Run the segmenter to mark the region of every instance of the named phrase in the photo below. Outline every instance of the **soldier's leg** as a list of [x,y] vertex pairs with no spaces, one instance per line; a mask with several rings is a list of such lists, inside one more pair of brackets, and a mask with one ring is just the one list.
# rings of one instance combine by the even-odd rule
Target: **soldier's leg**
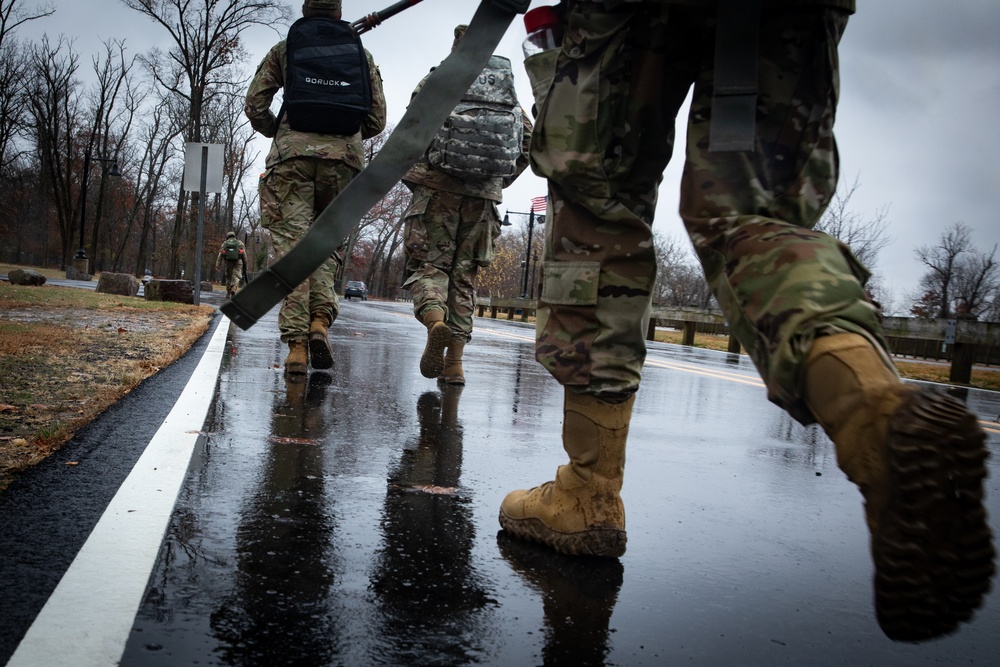
[[[335,321],[339,313],[339,299],[335,289],[335,282],[344,260],[336,251],[313,275],[310,280],[310,311],[313,316],[327,315],[331,323]],[[357,170],[340,160],[320,160],[317,165],[316,170],[314,209],[314,220],[358,174]]]
[[[312,221],[314,188],[313,184],[314,170],[311,160],[304,158],[295,158],[272,166],[267,175],[268,186],[274,192],[280,207],[279,219],[272,220],[269,228],[276,253],[279,257],[284,256],[306,233]],[[286,372],[304,373],[308,362],[307,343],[310,322],[308,281],[304,281],[285,297],[279,311],[279,329],[282,342],[288,344],[290,352],[285,364]]]
[[847,19],[836,11],[773,13],[762,26],[756,151],[752,154],[708,153],[705,124],[699,122],[710,102],[710,72],[699,81],[694,96],[680,210],[712,287],[741,343],[749,352],[767,385],[770,398],[804,423],[819,422],[836,446],[838,464],[863,493],[875,570],[875,607],[882,630],[893,640],[918,641],[950,633],[980,605],[993,571],[993,548],[982,502],[986,452],[975,416],[955,399],[901,382],[888,357],[875,310],[863,291],[868,274],[843,244],[812,229],[833,194],[837,178],[837,154],[832,132],[837,95],[837,44]]
[[460,219],[459,212],[463,196],[434,190],[425,186],[415,186],[410,205],[404,215],[404,246],[407,260],[404,287],[410,290],[413,300],[415,317],[422,322],[424,312],[434,309],[440,310],[447,315],[449,278],[455,257],[457,233]]
[[500,509],[500,524],[515,535],[539,541],[566,553],[619,557],[625,550],[625,515],[619,492],[622,486],[628,425],[645,355],[645,331],[656,270],[651,228],[657,187],[673,148],[673,120],[694,75],[688,52],[695,42],[682,29],[669,34],[669,6],[624,4],[607,13],[602,2],[573,3],[562,50],[557,60],[554,81],[539,109],[531,153],[534,171],[549,178],[549,205],[536,337],[536,357],[565,388],[563,442],[570,462],[558,469],[555,482],[507,495]]
[[[327,369],[333,366],[333,352],[330,344],[328,330],[339,314],[339,298],[335,289],[335,282],[343,262],[336,251],[308,279],[309,344],[311,365],[318,369]],[[315,170],[313,210],[312,221],[316,218],[356,175],[358,171],[340,160],[316,160],[314,164]]]
[[711,62],[707,62],[695,86],[687,138],[687,156],[682,181],[680,212],[710,284],[738,339],[756,364],[768,387],[770,398],[802,421],[810,421],[801,400],[799,385],[802,360],[815,336],[836,331],[858,333],[884,348],[875,307],[868,301],[863,287],[870,274],[840,241],[812,229],[833,196],[838,176],[838,154],[832,131],[838,94],[837,45],[847,19],[845,13],[817,10],[780,14],[762,24],[756,150],[751,153],[714,153],[707,151],[709,124],[703,121],[711,108]]
[[241,262],[237,261],[227,261],[227,265],[226,269],[227,275],[227,291],[230,296],[234,295],[239,287]]
[[407,260],[406,269],[407,277],[403,284],[412,293],[414,314],[427,328],[427,340],[420,362],[421,373],[427,378],[437,378],[444,369],[444,353],[452,335],[447,323],[449,315],[448,305],[449,277],[455,259],[456,239],[463,196],[439,191],[419,185],[414,190],[410,205],[405,215],[404,241]]
[[448,273],[447,320],[454,338],[469,342],[472,333],[478,271],[492,262],[494,238],[499,234],[500,220],[493,202],[475,197],[465,197],[459,209],[459,218],[455,235],[455,249],[450,269]]
[[459,211],[460,219],[456,235],[456,249],[450,273],[447,298],[448,314],[447,323],[451,331],[451,339],[446,350],[444,367],[438,379],[442,383],[461,385],[465,383],[462,361],[466,344],[471,340],[475,303],[478,271],[492,262],[494,240],[499,233],[500,221],[494,202],[475,197],[465,197]]

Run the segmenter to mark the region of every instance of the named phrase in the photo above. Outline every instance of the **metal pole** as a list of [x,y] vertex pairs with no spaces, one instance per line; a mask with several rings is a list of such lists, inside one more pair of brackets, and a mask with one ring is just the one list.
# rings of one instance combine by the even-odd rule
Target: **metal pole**
[[205,219],[205,206],[207,183],[208,151],[208,145],[202,145],[202,151],[199,205],[197,231],[194,284],[193,295],[194,305],[200,305],[201,264],[202,256],[204,217]]
[[84,239],[85,217],[87,193],[87,185],[89,173],[89,167],[91,158],[89,150],[85,152],[82,182],[81,183],[81,202],[80,207],[81,211],[80,218],[80,233],[79,248],[75,257],[76,260],[86,260],[87,256],[84,247]]
[[530,260],[530,256],[532,241],[534,221],[534,211],[533,207],[529,214],[529,223],[528,238],[525,257],[525,263],[523,279],[523,285],[521,298],[527,298],[528,294],[528,281]]

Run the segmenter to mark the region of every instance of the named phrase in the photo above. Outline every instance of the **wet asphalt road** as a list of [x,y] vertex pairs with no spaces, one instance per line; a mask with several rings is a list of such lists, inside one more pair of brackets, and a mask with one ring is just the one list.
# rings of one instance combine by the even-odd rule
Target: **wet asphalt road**
[[[464,388],[440,388],[416,369],[425,333],[403,304],[347,301],[331,333],[337,361],[330,372],[312,372],[305,383],[284,381],[274,312],[249,331],[229,330],[211,405],[124,650],[122,665],[735,665],[754,664],[865,665],[998,664],[1000,607],[993,592],[972,623],[951,637],[924,645],[895,644],[880,634],[871,605],[871,568],[859,494],[837,468],[831,443],[816,428],[803,428],[769,403],[748,357],[653,343],[633,416],[624,489],[629,531],[628,553],[617,562],[566,558],[498,535],[497,510],[505,492],[549,480],[560,463],[561,389],[532,359],[532,329],[519,323],[478,319],[465,364],[468,383]],[[1000,515],[999,394],[972,390],[966,396],[987,427],[991,452],[988,507],[995,533]]]

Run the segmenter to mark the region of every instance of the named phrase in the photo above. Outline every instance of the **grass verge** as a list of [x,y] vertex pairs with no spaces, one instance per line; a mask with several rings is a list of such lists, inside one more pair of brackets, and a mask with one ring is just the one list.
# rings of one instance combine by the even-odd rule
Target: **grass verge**
[[8,486],[14,475],[46,458],[82,427],[150,376],[179,358],[207,329],[216,309],[212,307],[163,302],[148,302],[140,298],[101,294],[83,289],[52,286],[26,287],[0,283],[0,468],[0,491]]

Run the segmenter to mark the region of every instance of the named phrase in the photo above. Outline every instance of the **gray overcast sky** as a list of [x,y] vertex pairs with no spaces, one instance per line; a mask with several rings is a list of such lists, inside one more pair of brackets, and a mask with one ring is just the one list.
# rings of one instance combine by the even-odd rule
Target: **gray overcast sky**
[[[860,10],[851,20],[841,46],[841,99],[836,127],[842,162],[842,177],[849,182],[858,177],[861,186],[851,201],[852,211],[869,218],[888,205],[892,243],[881,253],[876,269],[900,306],[924,272],[912,253],[916,246],[935,243],[944,229],[959,220],[971,227],[977,248],[988,250],[1000,241],[997,216],[1000,200],[1000,3],[996,0],[966,0],[944,3],[939,0],[859,0]],[[470,19],[478,3],[474,0],[426,0],[363,36],[381,69],[392,124],[400,120],[414,85],[449,52],[453,27]],[[167,46],[162,30],[116,0],[55,0],[56,15],[22,27],[21,36],[35,38],[43,32],[73,38],[85,70],[105,39],[125,36],[130,53],[140,53],[155,45]],[[685,234],[676,212],[682,148],[678,148],[660,191],[656,228],[682,240]],[[530,107],[530,90],[521,62],[520,44],[524,36],[523,24],[516,19],[496,51],[514,61],[521,103]],[[545,182],[528,172],[506,191],[502,210],[527,211],[532,197],[545,194]],[[247,65],[252,71],[273,43],[284,36],[284,26],[277,29],[259,28],[245,34],[252,62]],[[345,19],[350,20],[391,5],[395,0],[345,0]],[[553,3],[533,0],[532,7]],[[261,166],[267,144],[262,142]]]

